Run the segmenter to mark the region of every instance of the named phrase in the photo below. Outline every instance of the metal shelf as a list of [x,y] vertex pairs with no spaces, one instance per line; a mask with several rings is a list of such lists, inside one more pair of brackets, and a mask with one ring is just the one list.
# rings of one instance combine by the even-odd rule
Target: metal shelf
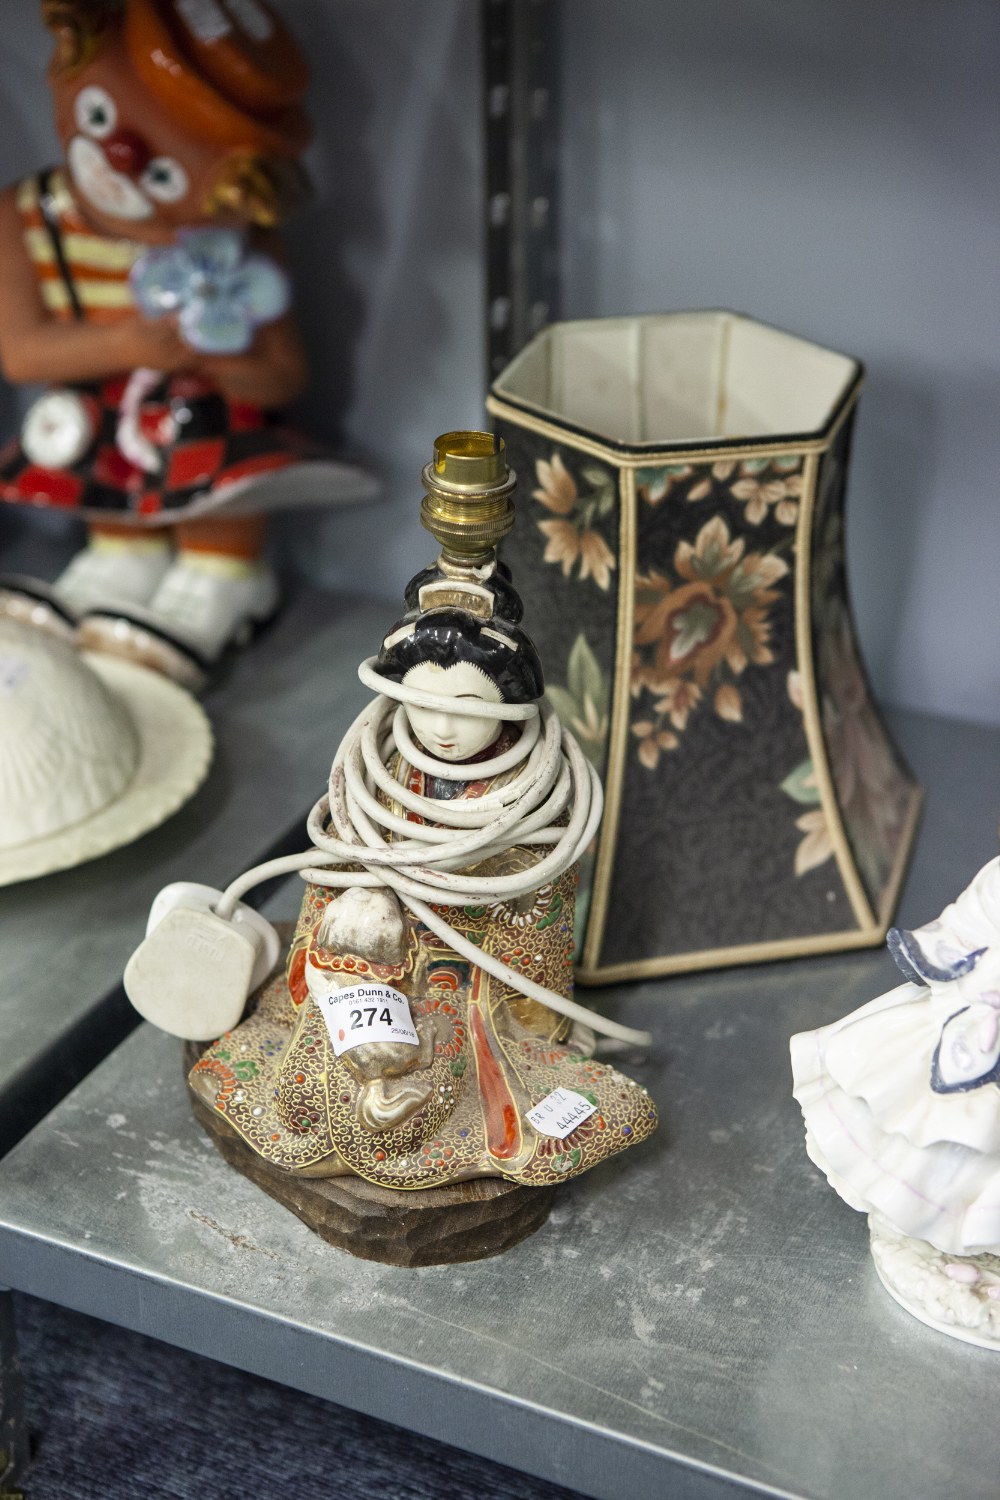
[[[993,1373],[991,1355],[933,1334],[900,1311],[880,1288],[868,1258],[865,1222],[837,1199],[805,1157],[799,1111],[791,1099],[786,1039],[794,1031],[832,1019],[896,981],[889,956],[879,951],[682,978],[599,993],[604,1008],[661,1036],[654,1058],[636,1072],[658,1097],[665,1123],[653,1141],[567,1187],[546,1227],[497,1261],[411,1272],[357,1261],[327,1246],[220,1160],[189,1114],[177,1043],[142,1026],[0,1163],[0,1281],[127,1326],[601,1497],[722,1497],[736,1493],[891,1500],[942,1492],[966,1500],[994,1490],[1000,1442],[981,1421],[981,1400]],[[929,793],[926,820],[904,898],[903,921],[920,921],[939,909],[995,850],[994,818],[1000,734],[973,726],[905,714],[894,725]],[[200,845],[178,861],[178,874],[204,875]],[[283,741],[292,732],[265,708],[254,719]],[[299,894],[294,883],[271,900],[269,910],[285,915]],[[247,790],[251,800],[273,795],[259,773]]]

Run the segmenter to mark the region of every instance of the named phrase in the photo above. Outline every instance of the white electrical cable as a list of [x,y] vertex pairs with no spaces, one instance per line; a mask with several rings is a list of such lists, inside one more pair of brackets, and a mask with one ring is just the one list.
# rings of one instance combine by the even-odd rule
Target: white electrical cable
[[[602,789],[596,773],[548,705],[500,703],[428,693],[382,677],[372,656],[359,667],[359,677],[380,696],[357,717],[339,747],[331,769],[328,793],[313,806],[306,827],[315,847],[301,854],[275,859],[245,873],[228,887],[216,909],[219,916],[228,920],[241,896],[262,881],[295,871],[313,883],[329,887],[389,887],[414,915],[458,954],[518,991],[564,1016],[626,1044],[647,1047],[652,1036],[611,1021],[520,974],[458,933],[432,906],[489,905],[518,898],[558,878],[580,858],[595,835],[602,812]],[[411,739],[404,709],[406,704],[460,715],[525,725],[515,745],[492,758],[464,764],[437,760],[418,748]],[[442,780],[468,784],[520,768],[508,783],[473,799],[441,799],[423,796],[402,785],[388,770],[389,757],[397,750],[407,763]],[[546,849],[530,869],[506,875],[471,874],[468,869],[511,847],[527,845]],[[378,800],[379,790],[423,821],[400,818]]]

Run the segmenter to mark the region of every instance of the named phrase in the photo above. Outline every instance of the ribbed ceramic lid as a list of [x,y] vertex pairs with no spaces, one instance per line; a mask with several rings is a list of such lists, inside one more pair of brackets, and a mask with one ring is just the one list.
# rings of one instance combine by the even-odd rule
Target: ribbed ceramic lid
[[30,626],[0,619],[0,849],[8,849],[64,830],[99,811],[119,796],[131,780],[137,766],[140,742],[128,711],[72,646]]

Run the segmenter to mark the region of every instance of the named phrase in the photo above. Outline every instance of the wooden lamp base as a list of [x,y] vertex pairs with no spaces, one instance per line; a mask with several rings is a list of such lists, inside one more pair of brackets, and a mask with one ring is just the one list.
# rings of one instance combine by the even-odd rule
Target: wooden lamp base
[[[397,1266],[414,1267],[456,1263],[492,1257],[506,1251],[539,1229],[547,1221],[555,1196],[555,1186],[526,1187],[498,1178],[479,1178],[444,1187],[399,1192],[382,1188],[355,1177],[307,1178],[279,1170],[262,1159],[236,1135],[219,1114],[192,1095],[192,1111],[225,1161],[297,1216],[325,1241],[357,1257]],[[185,1047],[185,1063],[191,1066],[202,1050],[195,1044]]]

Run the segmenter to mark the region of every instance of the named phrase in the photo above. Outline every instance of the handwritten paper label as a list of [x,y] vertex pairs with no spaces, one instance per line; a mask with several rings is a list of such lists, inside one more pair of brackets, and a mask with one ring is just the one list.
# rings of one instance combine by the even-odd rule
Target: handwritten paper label
[[527,1119],[540,1134],[563,1140],[596,1111],[596,1106],[573,1090],[557,1087],[527,1113]]
[[419,1037],[414,1027],[407,997],[390,986],[377,983],[363,983],[347,988],[333,989],[315,997],[325,1020],[337,1057],[347,1051],[367,1043],[392,1041],[419,1045]]

